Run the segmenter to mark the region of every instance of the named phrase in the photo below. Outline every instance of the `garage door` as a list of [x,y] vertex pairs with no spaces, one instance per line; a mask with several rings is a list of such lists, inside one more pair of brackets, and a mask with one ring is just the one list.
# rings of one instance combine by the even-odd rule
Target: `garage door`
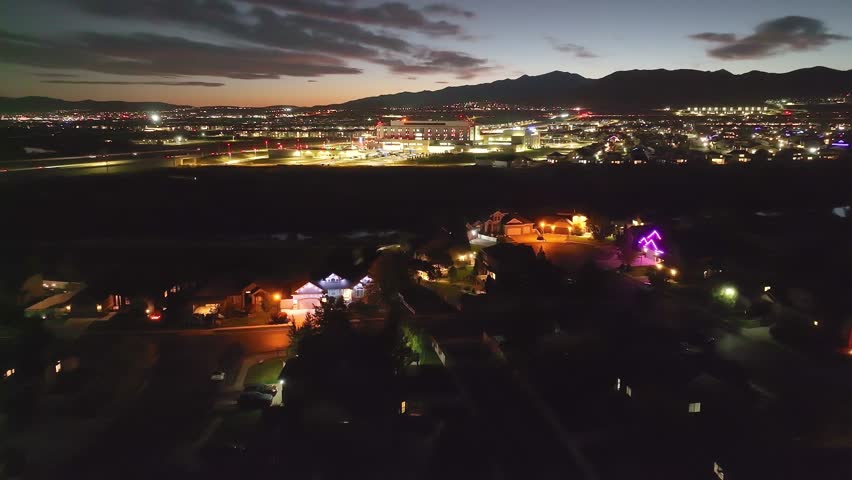
[[521,227],[510,227],[506,229],[506,234],[510,236],[521,235],[522,231]]
[[321,303],[319,299],[311,298],[304,298],[298,300],[297,309],[312,309],[320,305]]

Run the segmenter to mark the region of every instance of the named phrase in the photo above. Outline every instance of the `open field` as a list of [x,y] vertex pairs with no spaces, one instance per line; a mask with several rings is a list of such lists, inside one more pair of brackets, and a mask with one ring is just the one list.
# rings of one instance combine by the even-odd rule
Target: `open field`
[[579,166],[509,170],[469,167],[447,168],[370,168],[330,169],[303,167],[217,167],[159,170],[110,176],[14,178],[0,176],[0,201],[4,206],[4,229],[19,238],[48,241],[66,238],[137,237],[188,235],[212,241],[219,235],[244,235],[290,232],[337,233],[368,229],[396,229],[408,231],[431,231],[437,225],[458,224],[500,208],[516,210],[531,216],[569,209],[606,213],[612,217],[650,211],[671,215],[710,212],[792,209],[821,208],[849,204],[852,198],[847,182],[852,166],[844,163],[805,164],[712,168]]

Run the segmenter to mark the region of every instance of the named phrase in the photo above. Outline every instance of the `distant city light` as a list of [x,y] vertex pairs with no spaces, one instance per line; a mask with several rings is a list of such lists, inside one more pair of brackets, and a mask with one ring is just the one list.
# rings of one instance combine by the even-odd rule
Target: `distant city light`
[[161,119],[160,115],[155,113],[150,115],[150,120],[155,123],[159,122]]

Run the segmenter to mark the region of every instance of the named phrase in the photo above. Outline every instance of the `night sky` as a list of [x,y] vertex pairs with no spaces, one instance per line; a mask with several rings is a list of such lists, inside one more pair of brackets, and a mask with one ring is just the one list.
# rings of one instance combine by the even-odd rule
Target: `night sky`
[[594,0],[492,0],[384,2],[380,0],[0,0],[0,96],[45,95],[68,99],[165,101],[193,105],[319,105],[385,93],[425,90],[563,70],[595,78],[620,70],[654,68],[778,72],[819,65],[840,69],[852,69],[852,3],[847,0],[713,0]]

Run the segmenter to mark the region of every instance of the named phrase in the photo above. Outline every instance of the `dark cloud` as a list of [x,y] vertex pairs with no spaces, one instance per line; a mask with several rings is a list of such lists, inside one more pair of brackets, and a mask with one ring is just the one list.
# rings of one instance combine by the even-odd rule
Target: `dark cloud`
[[735,42],[737,38],[735,34],[729,33],[718,33],[706,32],[704,33],[690,35],[690,38],[700,40],[714,42],[728,43]]
[[286,52],[275,49],[248,47],[230,47],[153,34],[115,34],[83,33],[57,39],[43,39],[0,31],[0,60],[9,63],[49,69],[74,69],[121,75],[142,75],[168,77],[189,76],[208,76],[241,79],[275,79],[284,76],[314,77],[329,74],[360,74],[360,69],[348,67],[340,59],[323,54]]
[[413,56],[413,61],[406,61],[399,59],[384,59],[377,62],[389,67],[392,72],[402,74],[417,74],[454,73],[459,79],[467,79],[472,78],[479,74],[492,70],[497,67],[487,65],[487,60],[470,56],[465,53],[452,51],[438,50],[424,50]]
[[444,3],[438,3],[425,6],[423,9],[424,12],[433,14],[464,17],[469,19],[474,17],[475,15],[472,11],[466,10],[456,6]]
[[752,34],[741,37],[731,33],[719,33],[707,32],[691,35],[690,38],[720,44],[719,46],[711,48],[707,51],[708,55],[722,60],[758,59],[793,51],[805,51],[816,50],[835,42],[850,40],[848,36],[830,33],[824,23],[817,19],[799,16],[787,16],[768,21],[757,26]]
[[441,84],[447,84],[450,82],[446,81],[437,81],[434,83]]
[[431,20],[423,12],[401,2],[388,2],[370,6],[357,6],[355,2],[330,2],[326,0],[247,0],[251,3],[264,4],[282,10],[348,23],[365,24],[400,29],[411,30],[434,36],[443,36],[464,35],[461,26],[442,20]]
[[125,19],[133,18],[151,21],[172,23],[227,34],[233,37],[267,46],[292,50],[322,52],[340,56],[364,58],[378,55],[374,47],[396,51],[405,51],[411,47],[406,41],[394,36],[375,33],[357,25],[339,22],[303,15],[283,14],[266,7],[255,7],[243,12],[223,0],[148,0],[144,2],[122,2],[114,0],[72,0],[83,10],[89,13]]
[[562,42],[553,37],[548,36],[544,38],[552,45],[552,47],[556,50],[561,52],[570,54],[578,58],[595,58],[598,56],[583,46],[571,43]]
[[[394,73],[423,73],[422,69],[431,68],[436,73],[451,73],[467,78],[486,70],[477,65],[459,66],[457,62],[433,60],[429,56],[444,57],[447,53],[412,44],[403,38],[388,32],[388,28],[402,29],[434,35],[456,35],[460,38],[466,38],[458,25],[429,19],[426,14],[470,17],[469,12],[446,4],[432,4],[419,11],[401,2],[387,2],[372,6],[361,6],[357,0],[243,0],[238,9],[234,0],[157,0],[135,1],[109,0],[69,0],[86,13],[130,21],[141,20],[153,23],[164,22],[223,35],[223,41],[234,39],[281,50],[284,57],[305,53],[319,54],[331,58],[356,59],[388,66]],[[484,66],[487,60],[466,57]],[[251,74],[245,78],[268,78]],[[196,60],[190,55],[188,62]]]
[[79,76],[75,74],[64,73],[47,72],[33,72],[31,75],[44,78],[74,78]]
[[309,83],[317,83],[318,81],[314,79],[310,79],[306,81]]
[[224,83],[195,81],[179,81],[175,82],[167,81],[95,81],[69,80],[44,80],[40,83],[57,84],[74,84],[97,85],[146,85],[169,86],[188,86],[211,87],[220,87],[225,85]]

